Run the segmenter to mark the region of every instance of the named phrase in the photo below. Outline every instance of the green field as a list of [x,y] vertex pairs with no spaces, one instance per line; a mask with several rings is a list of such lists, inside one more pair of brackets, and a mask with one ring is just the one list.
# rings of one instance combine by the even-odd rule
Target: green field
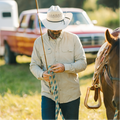
[[[0,60],[0,120],[41,120],[41,103],[40,84],[40,80],[37,80],[31,73],[29,69],[30,58],[25,56],[18,56],[17,59],[17,64],[9,65],[5,65],[4,61],[1,57]],[[80,73],[79,72],[80,83],[80,87],[82,95],[81,96],[81,101],[79,113],[79,119],[82,120],[106,120],[105,108],[104,107],[103,103],[102,101],[102,106],[98,109],[94,110],[88,109],[84,106],[84,100],[86,92],[88,86],[91,86],[92,82],[92,78],[94,70],[94,63],[93,63],[89,65],[88,65],[86,70]],[[93,98],[93,91],[90,95],[89,100],[89,104],[91,105],[95,104]],[[59,118],[60,119],[61,119],[60,115]],[[102,97],[102,92],[101,95]]]

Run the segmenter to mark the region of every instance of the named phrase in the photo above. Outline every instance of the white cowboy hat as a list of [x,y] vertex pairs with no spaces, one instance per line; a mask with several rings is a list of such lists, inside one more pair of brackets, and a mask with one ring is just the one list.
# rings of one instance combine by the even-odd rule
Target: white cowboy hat
[[61,30],[67,27],[70,22],[72,18],[72,13],[63,13],[63,12],[59,6],[51,6],[48,10],[47,14],[41,13],[38,14],[39,18],[43,24],[47,29],[54,30]]

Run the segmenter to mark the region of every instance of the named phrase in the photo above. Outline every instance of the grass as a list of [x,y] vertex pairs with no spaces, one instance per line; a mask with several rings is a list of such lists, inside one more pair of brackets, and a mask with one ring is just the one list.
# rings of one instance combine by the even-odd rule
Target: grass
[[[5,65],[3,59],[0,59],[0,120],[41,120],[41,102],[40,85],[40,81],[35,78],[31,73],[29,69],[29,64],[31,59],[25,56],[21,57],[22,56],[18,56],[17,59],[18,64],[14,65]],[[105,109],[103,103],[102,106],[98,109],[94,110],[88,109],[84,106],[84,100],[86,93],[87,87],[90,86],[91,86],[93,73],[94,71],[94,63],[89,65],[88,65],[86,70],[80,73],[79,72],[80,83],[80,87],[82,95],[81,96],[81,102],[79,112],[79,119],[82,120],[105,120],[106,118]],[[89,98],[89,104],[91,105],[95,104],[93,98],[94,97],[92,91]],[[61,119],[60,115],[59,118],[60,119]]]
[[[0,87],[1,88],[0,91],[1,95],[3,95],[9,90],[10,90],[12,94],[18,94],[22,96],[24,94],[31,94],[36,92],[37,90],[40,94],[41,89],[40,91],[40,81],[35,78],[31,73],[29,69],[29,61],[27,64],[27,60],[26,62],[25,58],[29,60],[30,59],[23,56],[23,57],[18,56],[17,59],[18,64],[10,65],[6,65],[4,64],[0,66],[0,84],[1,82]],[[1,59],[1,64],[4,63]]]

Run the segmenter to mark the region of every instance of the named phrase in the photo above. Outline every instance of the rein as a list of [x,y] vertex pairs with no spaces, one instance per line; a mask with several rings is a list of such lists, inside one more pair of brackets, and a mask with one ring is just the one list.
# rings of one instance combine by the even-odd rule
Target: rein
[[[108,54],[110,50],[111,46],[107,44],[102,52],[99,57],[103,56],[102,57],[99,62],[97,58],[96,60],[97,64],[98,65],[94,73],[93,77],[93,81],[92,86],[87,88],[87,92],[85,97],[84,104],[88,109],[96,109],[100,107],[101,106],[101,102],[100,91],[102,91],[102,90],[100,86],[99,81],[100,74],[103,69],[104,66],[107,62],[108,58]],[[94,106],[92,106],[88,105],[88,100],[90,92],[90,90],[94,90],[95,91],[94,100],[97,101],[98,99],[98,104]]]

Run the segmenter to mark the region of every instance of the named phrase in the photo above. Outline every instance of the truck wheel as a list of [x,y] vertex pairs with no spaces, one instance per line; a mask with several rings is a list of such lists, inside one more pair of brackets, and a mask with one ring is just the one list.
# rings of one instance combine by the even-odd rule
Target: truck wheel
[[7,44],[5,44],[5,46],[4,59],[6,64],[12,64],[16,63],[16,55],[15,57],[14,52],[11,51],[9,45]]

